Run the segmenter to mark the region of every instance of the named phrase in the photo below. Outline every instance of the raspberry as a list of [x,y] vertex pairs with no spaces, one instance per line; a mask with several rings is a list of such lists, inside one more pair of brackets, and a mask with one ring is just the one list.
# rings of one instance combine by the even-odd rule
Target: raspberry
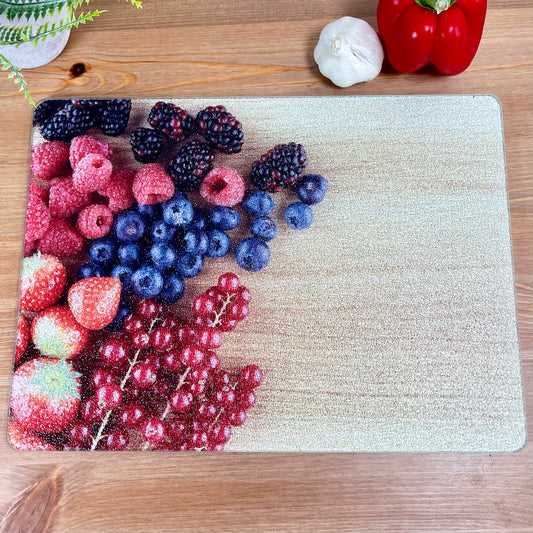
[[46,232],[49,226],[51,218],[50,212],[49,210],[43,201],[39,196],[33,194],[29,194],[26,216],[26,220],[25,239],[32,240],[40,239]]
[[28,257],[32,255],[34,251],[36,242],[35,240],[29,240],[25,238],[24,243],[23,253],[23,257]]
[[206,143],[194,140],[183,145],[166,168],[169,175],[173,178],[177,188],[180,190],[191,191],[199,189],[201,182],[205,176],[212,168],[212,162],[214,158],[214,150]]
[[71,166],[74,170],[80,160],[87,155],[92,154],[97,154],[109,159],[112,155],[113,151],[108,143],[98,140],[90,136],[78,136],[71,140],[69,157]]
[[49,195],[49,191],[43,187],[40,186],[35,183],[31,182],[29,184],[29,195],[35,195],[39,197],[43,202],[48,203]]
[[160,203],[169,200],[174,195],[174,185],[170,177],[159,164],[154,163],[144,165],[135,175],[133,182],[133,194],[138,203],[142,205]]
[[98,204],[93,204],[84,208],[79,214],[77,220],[76,227],[81,235],[89,239],[94,239],[102,237],[110,231],[113,221],[113,213],[107,206]]
[[112,171],[112,166],[110,161],[101,155],[95,154],[88,154],[79,161],[73,173],[73,184],[76,189],[81,192],[91,192],[103,187],[109,182]]
[[97,192],[108,199],[108,206],[111,211],[116,213],[129,208],[134,203],[134,198],[132,188],[135,171],[131,169],[124,168],[113,170],[110,180],[103,188],[99,188]]
[[215,148],[224,153],[230,154],[240,152],[243,144],[243,135],[241,123],[222,106],[209,107],[199,112],[195,120],[197,131]]
[[89,192],[80,192],[74,186],[72,178],[56,178],[51,181],[51,185],[49,193],[49,207],[51,216],[55,218],[67,218],[79,212],[84,207],[90,203],[92,194]]
[[307,163],[307,156],[302,144],[290,143],[288,144],[281,144],[274,147],[253,164],[250,174],[250,179],[253,185],[261,190],[275,192],[287,188],[295,182],[301,174],[305,168]]
[[245,191],[245,183],[243,177],[234,169],[227,167],[217,167],[210,171],[206,176],[201,184],[200,193],[203,198],[212,204],[229,207],[237,204],[243,199]]
[[148,128],[139,128],[131,133],[130,143],[133,153],[135,159],[142,163],[154,163],[158,158],[164,147],[164,138],[163,134],[156,130]]
[[40,179],[47,180],[62,175],[68,160],[69,147],[66,143],[59,141],[48,141],[40,144],[32,148],[31,155],[31,170],[34,176]]
[[165,135],[171,140],[175,142],[180,142],[192,133],[194,126],[194,118],[184,110],[170,103],[158,102],[152,108],[148,117],[148,122],[152,127]]
[[37,249],[42,253],[54,255],[60,257],[77,255],[83,247],[84,241],[83,237],[78,233],[71,223],[66,220],[52,218],[46,232],[43,236],[37,243]]

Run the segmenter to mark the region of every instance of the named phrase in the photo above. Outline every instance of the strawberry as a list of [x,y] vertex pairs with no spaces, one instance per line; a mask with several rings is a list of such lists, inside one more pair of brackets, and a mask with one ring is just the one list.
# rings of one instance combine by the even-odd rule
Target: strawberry
[[44,433],[56,433],[64,430],[76,415],[80,402],[81,388],[80,373],[74,371],[71,364],[65,359],[58,359],[39,357],[26,362],[17,369],[13,375],[10,405],[16,419],[22,428],[29,431],[36,431]]
[[8,427],[8,440],[12,447],[19,450],[53,450],[57,449],[37,435],[24,429],[13,417],[9,422]]
[[98,330],[103,328],[112,322],[117,313],[120,300],[121,288],[121,283],[117,278],[111,277],[93,277],[80,280],[71,287],[68,293],[68,303],[71,311],[77,321],[83,326],[91,330]]
[[19,309],[30,311],[40,311],[55,304],[59,299],[65,286],[67,274],[66,269],[62,262],[55,256],[38,252],[29,257],[25,257],[22,262]]
[[29,323],[27,319],[24,315],[20,314],[18,315],[17,330],[16,340],[15,355],[15,364],[19,362],[21,358],[28,346],[30,339],[30,327]]
[[71,358],[78,354],[87,344],[89,334],[88,330],[77,322],[70,310],[67,306],[55,306],[42,311],[34,318],[31,328],[31,337],[36,348],[45,356],[63,358]]

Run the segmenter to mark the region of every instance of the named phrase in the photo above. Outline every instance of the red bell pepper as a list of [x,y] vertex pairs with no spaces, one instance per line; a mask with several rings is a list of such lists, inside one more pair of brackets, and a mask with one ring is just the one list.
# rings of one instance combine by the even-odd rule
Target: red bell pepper
[[429,63],[433,64],[442,75],[454,75],[464,71],[471,63],[477,51],[481,38],[486,14],[487,0],[379,0],[377,10],[377,25],[384,42],[389,62],[394,69],[400,72],[414,72]]

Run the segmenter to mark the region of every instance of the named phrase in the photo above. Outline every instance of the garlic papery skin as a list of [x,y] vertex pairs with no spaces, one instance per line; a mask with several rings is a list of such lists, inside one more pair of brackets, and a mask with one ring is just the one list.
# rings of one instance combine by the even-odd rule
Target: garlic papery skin
[[321,32],[318,42],[314,50],[314,58],[322,75],[330,79],[335,85],[345,88],[361,82],[372,80],[380,73],[384,58],[384,51],[377,33],[366,21],[352,17],[346,16],[326,25]]

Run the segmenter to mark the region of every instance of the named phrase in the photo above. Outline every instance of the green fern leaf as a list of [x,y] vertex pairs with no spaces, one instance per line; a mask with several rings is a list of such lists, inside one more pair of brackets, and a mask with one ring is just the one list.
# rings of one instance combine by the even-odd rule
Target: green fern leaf
[[32,98],[25,80],[22,74],[18,68],[14,65],[5,57],[0,53],[0,66],[2,71],[8,71],[8,78],[13,78],[15,83],[20,85],[19,91],[24,92],[25,96],[31,104],[35,107],[35,103]]
[[51,15],[55,13],[59,13],[65,6],[70,6],[79,0],[0,0],[0,14],[5,13],[6,17],[9,21],[19,20],[24,17],[30,19],[32,16],[34,19],[41,18],[47,15]]

